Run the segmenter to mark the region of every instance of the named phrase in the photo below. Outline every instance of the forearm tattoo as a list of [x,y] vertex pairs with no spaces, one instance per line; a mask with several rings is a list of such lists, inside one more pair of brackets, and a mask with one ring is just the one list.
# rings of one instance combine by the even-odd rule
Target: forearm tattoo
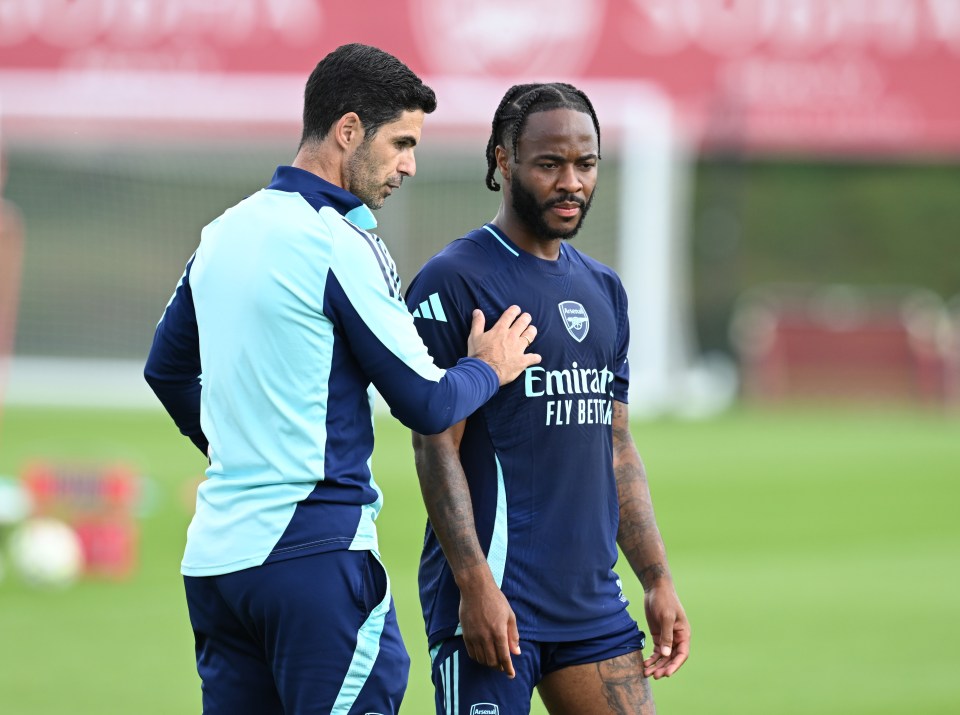
[[657,526],[644,468],[630,433],[626,407],[623,403],[614,402],[613,434],[614,470],[620,502],[620,523],[618,533],[618,542],[644,588],[648,588],[668,573],[662,542]]
[[659,579],[667,575],[668,571],[664,565],[660,563],[655,563],[640,569],[637,573],[637,576],[645,590],[649,588]]
[[451,477],[463,476],[458,453],[428,448],[416,452],[416,465],[421,484],[421,488],[431,524],[452,567],[471,567],[486,560],[477,540],[471,497],[465,481],[451,485]]

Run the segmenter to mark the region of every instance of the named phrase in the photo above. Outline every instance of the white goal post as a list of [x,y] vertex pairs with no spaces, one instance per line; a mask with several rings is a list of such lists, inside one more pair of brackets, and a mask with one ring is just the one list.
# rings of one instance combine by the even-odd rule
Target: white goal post
[[[53,147],[59,160],[53,164],[40,155],[36,136],[21,144],[44,164],[17,185],[22,193],[45,191],[53,171],[73,171],[69,184],[78,204],[67,228],[46,219],[27,227],[37,246],[62,246],[57,254],[37,255],[21,308],[23,334],[8,398],[20,402],[61,400],[82,403],[90,393],[104,407],[115,394],[119,405],[155,403],[139,383],[140,353],[204,221],[268,181],[271,167],[291,161],[299,134],[303,77],[236,75],[218,78],[173,73],[143,77],[110,72],[95,76],[21,77],[14,72],[6,80],[9,113],[19,122],[67,126],[72,130],[38,144]],[[726,406],[735,394],[734,370],[707,370],[697,354],[691,310],[688,239],[690,153],[668,98],[653,86],[640,81],[571,80],[591,97],[601,123],[604,166],[594,207],[582,233],[582,249],[617,269],[629,294],[631,323],[631,413],[637,416],[706,414]],[[437,92],[439,109],[428,118],[418,156],[418,176],[377,215],[385,237],[405,279],[446,242],[493,216],[499,197],[483,188],[483,157],[493,113],[511,80],[434,76],[424,78]],[[65,269],[52,263],[77,245],[82,235],[84,258],[108,268],[96,291],[79,299],[43,287],[60,283]],[[117,375],[117,390],[98,382],[95,390],[77,392],[76,367],[100,360],[110,368],[90,372],[98,378]],[[105,298],[116,314],[113,322],[88,323],[79,306],[103,304]],[[135,84],[141,102],[118,101]],[[110,127],[121,128],[122,143],[104,137]],[[62,327],[54,331],[48,316],[61,316]],[[86,207],[106,204],[109,210],[85,213]],[[71,358],[83,358],[67,369],[56,366]],[[76,349],[68,343],[75,330]],[[230,174],[236,183],[221,183]],[[137,224],[135,235],[125,228]]]

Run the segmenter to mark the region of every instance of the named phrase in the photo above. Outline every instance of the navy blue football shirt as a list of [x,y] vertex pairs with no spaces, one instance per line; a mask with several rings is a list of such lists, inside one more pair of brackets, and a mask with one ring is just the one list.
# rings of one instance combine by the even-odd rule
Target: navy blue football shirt
[[[629,328],[625,293],[616,272],[564,243],[557,261],[542,260],[520,249],[498,227],[488,224],[449,244],[424,266],[408,288],[407,303],[419,332],[439,367],[453,365],[464,356],[473,308],[482,308],[489,326],[513,303],[532,314],[538,333],[531,349],[543,358],[468,418],[461,446],[461,459],[470,489],[478,535],[494,577],[516,613],[521,638],[550,642],[576,640],[605,634],[631,623],[616,572],[619,505],[613,467],[612,440],[613,401],[627,402]],[[419,572],[421,601],[430,645],[459,632],[459,591],[433,530],[428,523]]]

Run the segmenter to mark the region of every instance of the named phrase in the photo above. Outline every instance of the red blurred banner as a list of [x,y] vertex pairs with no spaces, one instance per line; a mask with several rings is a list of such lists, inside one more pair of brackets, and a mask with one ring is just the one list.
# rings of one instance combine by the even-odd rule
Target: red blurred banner
[[547,80],[635,79],[649,81],[670,97],[688,134],[707,147],[729,146],[763,150],[960,154],[960,0],[592,0],[394,0],[390,2],[317,0],[0,0],[0,92],[5,114],[40,112],[55,101],[18,101],[18,93],[53,91],[44,81],[56,76],[143,75],[163,91],[163,79],[188,75],[212,78],[293,77],[300,86],[319,57],[343,42],[363,41],[393,52],[426,78],[456,76],[496,78],[505,82]]

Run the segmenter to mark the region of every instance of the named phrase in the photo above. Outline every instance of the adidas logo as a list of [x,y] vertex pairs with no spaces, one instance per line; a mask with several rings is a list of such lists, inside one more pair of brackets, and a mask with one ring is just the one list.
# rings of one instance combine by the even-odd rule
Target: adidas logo
[[440,301],[438,293],[432,293],[428,298],[419,304],[412,314],[414,318],[420,318],[432,320],[436,320],[440,322],[448,322],[444,311]]

